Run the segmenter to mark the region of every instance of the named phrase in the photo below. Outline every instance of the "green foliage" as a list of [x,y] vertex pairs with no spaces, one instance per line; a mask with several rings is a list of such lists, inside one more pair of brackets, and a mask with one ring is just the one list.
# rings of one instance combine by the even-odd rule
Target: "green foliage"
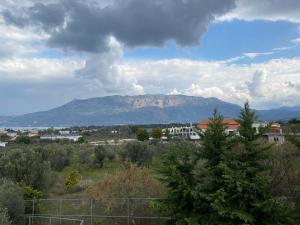
[[136,135],[138,140],[140,141],[144,141],[149,140],[149,134],[147,130],[143,128],[139,128],[137,131]]
[[187,224],[185,221],[193,215],[195,200],[194,196],[195,192],[194,188],[195,188],[197,181],[194,175],[195,169],[198,164],[198,150],[195,146],[190,143],[180,142],[175,145],[170,145],[168,150],[163,155],[161,159],[161,165],[158,170],[160,179],[166,186],[168,190],[166,200],[159,201],[156,205],[160,211],[165,211],[172,215],[172,218],[169,222],[169,224]]
[[50,161],[51,169],[55,171],[62,171],[65,167],[70,165],[72,153],[72,149],[67,145],[59,144],[52,144],[48,146],[46,146],[44,151],[48,152],[47,159]]
[[23,193],[22,189],[12,182],[8,180],[2,179],[0,181],[0,208],[2,209],[6,209],[9,217],[11,221],[12,221],[14,225],[22,225],[23,223],[23,216],[25,208],[24,206]]
[[86,141],[87,140],[83,137],[79,137],[78,141],[76,142],[78,143],[82,144],[80,143],[85,143]]
[[16,143],[21,144],[30,144],[31,141],[29,137],[25,136],[18,136],[15,141]]
[[161,128],[155,128],[153,129],[151,134],[152,138],[159,139],[161,139],[162,135],[163,135],[162,130]]
[[148,148],[148,145],[140,142],[129,142],[124,146],[124,150],[121,153],[122,160],[128,162],[135,164],[139,166],[145,165],[147,163],[152,160],[153,155],[152,151]]
[[65,182],[65,184],[68,190],[70,190],[74,188],[79,182],[81,180],[81,176],[79,172],[80,171],[71,171],[71,172],[67,178]]
[[94,151],[95,151],[95,160],[94,162],[97,167],[102,168],[104,163],[104,161],[106,157],[106,150],[103,146],[99,145],[101,146],[97,146]]
[[160,171],[161,179],[169,188],[167,200],[160,204],[173,216],[169,224],[186,225],[194,225],[198,224],[213,225],[274,225],[295,224],[292,217],[293,205],[287,202],[285,198],[278,197],[272,194],[271,189],[271,177],[266,175],[267,168],[264,163],[268,157],[271,146],[260,142],[259,137],[251,126],[256,119],[255,115],[251,110],[247,102],[241,111],[239,121],[241,125],[239,130],[240,136],[234,137],[226,135],[222,116],[215,112],[207,130],[203,137],[202,147],[200,151],[186,146],[179,146],[168,152],[163,158],[163,162]]
[[18,183],[18,186],[22,188],[24,195],[24,199],[27,200],[35,200],[43,198],[44,195],[43,192],[37,190],[23,183]]
[[49,179],[50,171],[50,167],[49,163],[46,159],[46,154],[40,149],[34,149],[28,147],[24,148],[14,148],[6,149],[5,151],[1,151],[0,156],[0,176],[10,179],[15,182],[22,182],[27,185],[39,190],[43,190],[47,185]]
[[0,136],[0,141],[2,142],[6,142],[10,140],[10,137],[6,134],[1,133]]
[[11,221],[10,220],[6,209],[0,208],[0,224],[3,225],[12,225]]

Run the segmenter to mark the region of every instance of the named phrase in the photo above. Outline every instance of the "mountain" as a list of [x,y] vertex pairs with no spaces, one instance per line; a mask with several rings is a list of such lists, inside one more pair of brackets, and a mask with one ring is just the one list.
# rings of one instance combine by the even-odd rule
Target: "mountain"
[[[226,117],[238,117],[241,106],[222,101],[216,98],[208,98],[178,95],[141,95],[139,96],[111,96],[87,99],[83,100],[74,100],[62,106],[46,111],[27,114],[19,116],[9,117],[0,117],[0,126],[16,126],[20,127],[31,126],[35,127],[40,126],[76,126],[99,125],[134,124],[148,124],[171,123],[184,123],[197,122],[211,116],[214,109],[216,108]],[[285,108],[257,111],[261,118],[265,120],[280,119],[285,119],[295,117],[299,117],[300,113],[300,107],[296,108]]]

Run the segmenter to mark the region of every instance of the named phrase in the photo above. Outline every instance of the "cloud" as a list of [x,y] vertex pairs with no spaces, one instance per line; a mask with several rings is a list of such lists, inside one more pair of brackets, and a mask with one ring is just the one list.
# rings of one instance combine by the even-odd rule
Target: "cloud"
[[270,55],[274,54],[274,52],[259,52],[261,53],[254,52],[250,52],[248,53],[244,53],[243,55],[251,59],[253,59],[259,56]]
[[267,74],[266,70],[257,70],[254,74],[251,82],[247,82],[247,85],[251,96],[258,97],[263,97],[264,95],[264,91],[267,85],[266,82],[267,78]]
[[160,46],[169,40],[174,40],[179,46],[191,46],[199,44],[200,38],[205,32],[210,22],[214,21],[215,17],[224,14],[234,7],[234,0],[211,0],[209,1],[203,0],[115,0],[110,4],[106,4],[105,7],[94,4],[89,1],[81,1],[61,0],[57,2],[45,4],[40,2],[16,11],[11,9],[3,10],[2,16],[8,24],[12,24],[19,27],[31,26],[38,28],[49,34],[48,44],[53,47],[64,48],[78,51],[93,52],[101,52],[107,50],[105,45],[107,36],[113,36],[125,45],[130,47],[145,46]]
[[282,20],[299,23],[300,21],[300,16],[299,12],[300,6],[300,0],[287,0],[283,1],[277,0],[236,0],[236,8],[230,12],[225,15],[220,17],[219,20],[230,20],[234,19],[251,20],[257,20],[259,19],[276,21],[278,20]]
[[292,43],[296,44],[300,44],[300,38],[295,38],[297,39],[293,39],[292,42]]
[[120,93],[125,92],[133,94],[143,94],[143,87],[137,83],[136,79],[130,76],[126,76],[120,71],[118,66],[122,60],[123,52],[123,48],[121,44],[113,37],[109,37],[106,41],[107,41],[108,50],[105,52],[95,54],[91,54],[85,63],[84,67],[76,71],[75,70],[75,75],[80,78],[90,80],[92,81],[88,86],[93,89],[99,90],[104,90],[105,93],[109,94],[118,92]]
[[[132,95],[141,93],[152,94],[158,93],[167,94],[181,94],[211,97],[217,97],[225,101],[241,104],[247,100],[256,108],[268,108],[286,105],[300,105],[300,62],[300,58],[270,60],[266,62],[246,65],[242,64],[230,64],[222,62],[183,59],[128,61],[121,59],[122,47],[120,43],[110,40],[110,46],[115,46],[109,52],[94,55],[87,60],[74,58],[64,59],[20,59],[16,58],[8,59],[0,59],[0,101],[7,107],[1,108],[0,114],[21,113],[48,109],[65,103],[75,98],[86,98],[117,94],[126,95]],[[31,103],[27,104],[29,98]]]

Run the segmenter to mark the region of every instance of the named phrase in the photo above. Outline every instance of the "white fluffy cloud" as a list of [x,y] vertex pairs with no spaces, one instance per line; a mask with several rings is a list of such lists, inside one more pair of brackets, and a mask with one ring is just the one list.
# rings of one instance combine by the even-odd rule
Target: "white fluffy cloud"
[[[111,51],[104,61],[103,56],[97,54],[86,62],[82,59],[24,59],[16,58],[0,60],[0,101],[11,107],[11,110],[22,107],[22,111],[14,111],[20,113],[49,108],[66,102],[74,98],[84,98],[115,94],[130,95],[143,93],[152,94],[157,93],[195,95],[207,97],[217,97],[226,101],[241,104],[248,99],[254,107],[261,108],[277,107],[283,105],[300,105],[300,58],[271,60],[267,62],[247,65],[230,64],[223,61],[215,62],[196,60],[180,59],[141,61],[121,61],[120,52]],[[25,99],[31,99],[33,106],[27,104]]]
[[300,21],[300,15],[299,11],[300,7],[300,1],[298,0],[250,0],[252,1],[246,0],[236,0],[236,8],[231,11],[225,15],[220,17],[219,19],[222,20],[240,19],[245,20],[255,20],[260,19],[276,21],[277,20],[282,20],[294,22],[299,23]]

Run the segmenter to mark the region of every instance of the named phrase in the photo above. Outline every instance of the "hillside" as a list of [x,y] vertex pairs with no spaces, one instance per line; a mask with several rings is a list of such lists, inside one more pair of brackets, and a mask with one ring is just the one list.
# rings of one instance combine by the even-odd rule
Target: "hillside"
[[[178,95],[141,95],[139,96],[111,96],[87,99],[83,100],[74,100],[62,106],[46,111],[33,113],[12,117],[0,117],[0,126],[75,126],[98,125],[133,124],[147,124],[170,123],[182,123],[197,122],[210,116],[216,107],[225,117],[236,117],[240,110],[240,106],[222,101],[216,98],[208,98]],[[300,108],[280,108],[280,109],[257,111],[262,120],[285,119],[295,117],[300,115]]]

